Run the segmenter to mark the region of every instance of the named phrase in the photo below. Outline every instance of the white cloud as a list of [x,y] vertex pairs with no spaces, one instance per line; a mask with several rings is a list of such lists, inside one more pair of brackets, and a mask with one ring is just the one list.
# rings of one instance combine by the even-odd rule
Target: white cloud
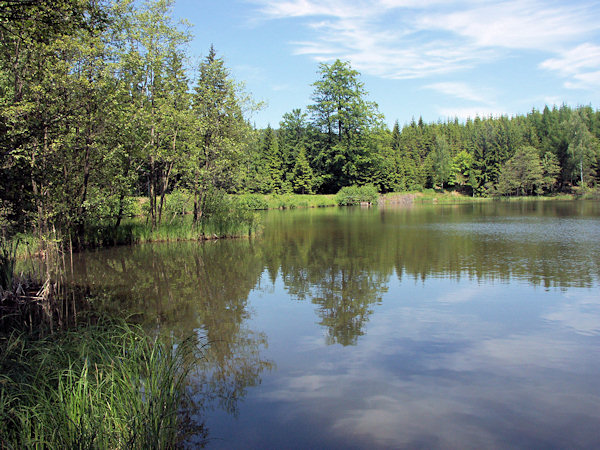
[[[582,43],[594,38],[600,30],[600,10],[596,2],[569,2],[530,0],[481,1],[401,0],[252,0],[260,5],[262,14],[268,19],[303,19],[303,25],[313,33],[312,39],[292,42],[295,54],[311,56],[315,61],[331,61],[336,58],[350,60],[355,68],[371,75],[393,79],[423,78],[456,72],[512,56],[523,50],[555,55],[542,63],[539,68],[552,71],[568,78],[566,85],[572,88],[584,88],[597,87],[600,83],[600,46]],[[463,99],[485,103],[475,93],[463,93]]]
[[451,304],[468,302],[479,299],[483,298],[483,290],[478,286],[468,286],[455,290],[450,290],[446,292],[437,299],[438,302]]
[[575,41],[599,29],[598,12],[572,3],[542,2],[535,0],[515,0],[517,1],[488,2],[454,12],[427,14],[420,19],[420,26],[427,30],[440,28],[465,37],[480,47],[496,47],[518,49],[532,49],[550,51],[556,46]]
[[600,296],[596,295],[584,295],[573,303],[568,303],[562,305],[554,311],[543,316],[547,321],[557,322],[579,334],[590,336],[596,336],[600,335]]
[[488,96],[485,95],[466,83],[460,82],[439,82],[424,86],[424,88],[434,90],[448,96],[452,96],[460,99],[482,103],[489,103]]
[[590,72],[575,74],[573,77],[574,81],[567,81],[564,86],[571,89],[591,89],[600,87],[600,70],[595,72]]
[[561,52],[558,57],[547,59],[540,64],[541,68],[556,72],[569,80],[565,82],[565,86],[569,88],[591,88],[600,86],[600,46],[586,42],[571,49]]

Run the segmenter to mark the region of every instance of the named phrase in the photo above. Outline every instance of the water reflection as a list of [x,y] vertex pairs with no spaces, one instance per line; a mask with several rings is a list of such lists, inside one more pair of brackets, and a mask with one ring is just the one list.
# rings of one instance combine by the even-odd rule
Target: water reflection
[[356,448],[399,447],[453,448],[510,447],[591,447],[598,442],[594,427],[600,420],[600,360],[589,356],[597,348],[600,325],[600,208],[597,202],[531,202],[385,209],[320,209],[265,213],[265,233],[258,239],[197,243],[161,244],[119,248],[77,255],[78,281],[108,294],[102,307],[138,316],[141,321],[182,336],[194,332],[207,339],[206,358],[196,384],[207,410],[225,411],[227,417],[210,413],[213,437],[227,439],[210,443],[215,447],[291,447],[290,438],[300,447]]
[[215,243],[188,243],[145,245],[99,251],[76,256],[77,282],[90,286],[93,291],[104,293],[106,301],[97,308],[117,314],[133,315],[142,323],[152,325],[183,338],[196,332],[205,343],[201,365],[196,381],[196,387],[202,398],[202,407],[207,409],[219,407],[234,415],[237,411],[237,404],[246,394],[248,388],[259,384],[262,371],[273,369],[273,364],[261,355],[262,350],[268,346],[265,332],[248,329],[246,321],[250,316],[247,302],[249,292],[254,288],[261,273],[260,252],[250,241],[222,241]]

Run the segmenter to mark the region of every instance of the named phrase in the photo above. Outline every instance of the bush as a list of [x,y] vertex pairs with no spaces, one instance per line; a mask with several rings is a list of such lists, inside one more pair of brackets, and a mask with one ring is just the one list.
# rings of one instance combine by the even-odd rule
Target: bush
[[227,195],[224,191],[218,190],[213,190],[206,194],[203,207],[203,213],[200,222],[202,234],[210,235],[216,235],[217,237],[234,236],[243,235],[245,230],[249,234],[256,231],[258,224],[258,217],[254,211],[249,210],[245,202]]
[[378,203],[379,194],[376,187],[372,185],[357,186],[347,186],[342,188],[336,195],[336,200],[338,205],[343,206],[357,205],[363,203],[367,203],[375,205]]
[[173,193],[166,196],[166,200],[164,216],[169,219],[171,219],[177,216],[182,216],[191,211],[193,207],[193,201],[192,196],[187,190],[182,189],[171,192]]
[[269,206],[267,201],[263,195],[257,194],[242,194],[237,197],[237,202],[240,207],[243,207],[249,210],[267,210]]

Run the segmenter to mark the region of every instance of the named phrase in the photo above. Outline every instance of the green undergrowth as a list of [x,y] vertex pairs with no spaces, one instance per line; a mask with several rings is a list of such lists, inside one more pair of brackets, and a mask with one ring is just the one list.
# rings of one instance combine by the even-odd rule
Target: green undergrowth
[[[272,209],[283,209],[306,208],[336,206],[335,195],[317,194],[268,194],[246,193],[244,194],[229,194],[228,197],[231,201],[245,209],[253,211]],[[193,211],[193,204],[188,200],[179,192],[175,192],[166,196],[166,215],[169,216],[174,212],[178,214],[190,215]],[[147,198],[138,198],[135,204],[142,205],[138,208],[143,211],[144,207],[147,203]]]
[[476,197],[464,194],[454,191],[439,191],[432,189],[423,189],[422,191],[413,193],[415,203],[432,203],[445,204],[468,203],[479,203],[487,200],[485,197]]
[[152,242],[204,240],[206,239],[246,237],[260,232],[260,222],[255,212],[249,212],[243,220],[226,217],[211,218],[196,225],[192,224],[192,216],[177,217],[173,220],[165,221],[153,228],[143,218],[134,218],[126,220],[116,231],[99,228],[89,233],[86,240],[88,246],[94,247],[127,244],[132,244]]
[[424,204],[430,203],[437,204],[450,204],[479,203],[493,201],[524,202],[588,199],[593,199],[593,195],[584,195],[580,196],[572,194],[553,194],[541,196],[485,197],[475,197],[450,190],[446,191],[442,191],[431,189],[425,189],[418,191],[396,192],[381,194],[381,203],[400,203],[403,198],[407,203]]
[[271,195],[264,195],[265,199],[268,205],[268,209],[285,209],[306,208],[327,207],[336,205],[335,196],[331,195],[305,194],[275,194]]
[[379,200],[379,195],[376,187],[372,185],[366,185],[364,186],[348,186],[341,188],[335,197],[336,203],[341,206],[359,205],[365,203],[376,205]]
[[197,360],[197,342],[191,338],[177,345],[169,339],[151,337],[138,326],[112,321],[101,321],[38,339],[15,331],[0,339],[0,448],[28,448],[84,448],[97,449],[120,448],[136,449],[157,448],[173,448],[183,437],[189,417],[183,415],[183,406],[187,405],[186,381]]

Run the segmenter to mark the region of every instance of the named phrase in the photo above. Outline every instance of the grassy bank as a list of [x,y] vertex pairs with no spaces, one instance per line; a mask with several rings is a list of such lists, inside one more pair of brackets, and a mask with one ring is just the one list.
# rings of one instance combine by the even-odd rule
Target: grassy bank
[[[370,199],[353,199],[353,195],[346,195],[341,191],[337,195],[263,194],[234,194],[226,196],[228,204],[232,206],[221,211],[204,220],[197,226],[192,225],[192,205],[187,197],[179,193],[166,195],[166,204],[162,222],[155,227],[151,227],[146,219],[147,199],[142,197],[136,199],[131,203],[137,206],[131,210],[136,216],[124,220],[118,229],[108,226],[87,227],[82,247],[96,247],[154,242],[204,240],[222,238],[238,238],[258,233],[260,229],[260,218],[255,212],[261,210],[327,207],[365,202],[387,206],[399,206],[413,204],[450,204],[477,203],[493,201],[524,202],[557,200],[600,199],[600,192],[587,192],[583,194],[559,194],[542,196],[502,197],[474,197],[453,191],[437,191],[430,188],[420,191],[379,194],[377,201]],[[45,244],[29,234],[22,234],[16,237],[21,241],[17,253],[21,259],[39,252]]]
[[238,209],[225,214],[214,215],[196,225],[192,224],[192,216],[188,214],[184,215],[166,216],[160,224],[152,227],[146,218],[142,216],[125,219],[118,228],[100,225],[87,227],[83,237],[79,238],[79,242],[72,241],[63,236],[46,236],[40,239],[32,233],[20,233],[11,238],[11,245],[17,242],[16,257],[20,259],[43,255],[48,247],[60,242],[63,252],[70,252],[72,248],[92,248],[155,242],[178,241],[199,241],[226,238],[236,238],[247,237],[260,232],[260,220],[258,215],[255,211],[247,209]]
[[194,364],[196,343],[190,340],[176,346],[171,342],[150,337],[141,328],[121,322],[103,322],[56,333],[41,339],[34,339],[29,335],[16,332],[4,336],[0,342],[0,448],[113,448],[173,448],[181,438],[185,419],[181,414],[181,408],[185,403],[185,381]]
[[99,227],[88,231],[86,238],[86,244],[92,247],[153,242],[176,241],[207,240],[214,239],[247,237],[260,231],[260,222],[255,212],[247,211],[243,219],[224,217],[216,217],[195,226],[192,222],[192,217],[188,215],[170,220],[166,220],[154,227],[150,226],[144,218],[133,218],[127,220],[116,230]]
[[598,199],[597,194],[589,193],[584,195],[570,194],[558,194],[539,196],[519,196],[474,197],[453,191],[436,191],[432,189],[426,189],[422,191],[391,193],[381,194],[380,199],[380,204],[384,205],[419,204],[451,204],[478,203],[494,201],[520,202],[547,201],[570,201],[582,199]]

